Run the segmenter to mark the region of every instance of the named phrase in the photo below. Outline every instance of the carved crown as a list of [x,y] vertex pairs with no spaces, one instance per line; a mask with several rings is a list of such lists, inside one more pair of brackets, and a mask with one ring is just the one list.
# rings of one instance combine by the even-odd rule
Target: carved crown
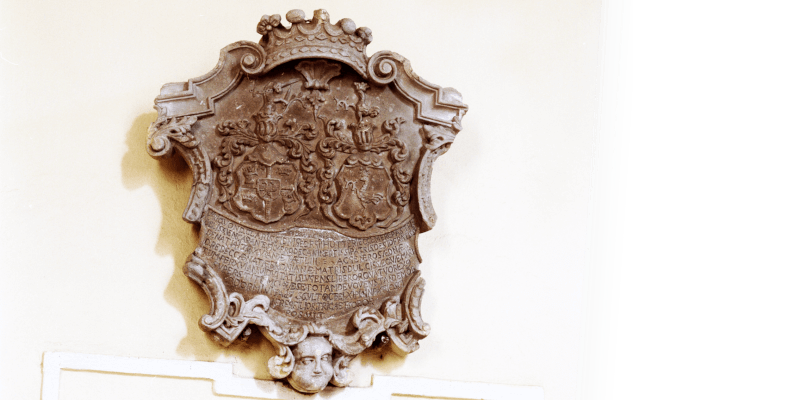
[[304,11],[296,9],[288,12],[285,17],[292,25],[288,29],[281,24],[281,16],[277,14],[262,16],[256,31],[263,36],[260,44],[265,50],[267,71],[280,64],[296,59],[315,57],[327,58],[343,62],[364,75],[367,66],[366,47],[372,40],[372,33],[370,29],[365,27],[356,28],[355,22],[348,18],[342,19],[335,24],[331,24],[328,12],[322,9],[314,11],[314,15],[312,19],[306,21]]

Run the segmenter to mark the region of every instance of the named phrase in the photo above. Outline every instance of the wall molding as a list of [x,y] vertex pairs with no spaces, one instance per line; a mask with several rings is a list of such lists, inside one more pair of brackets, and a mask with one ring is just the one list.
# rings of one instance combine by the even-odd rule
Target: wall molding
[[233,364],[228,363],[140,358],[61,352],[46,352],[44,356],[42,400],[59,400],[60,374],[62,370],[166,377],[211,380],[214,393],[219,395],[248,397],[277,400],[313,399],[390,400],[393,395],[472,400],[545,400],[542,387],[469,382],[460,382],[422,378],[373,375],[371,387],[327,388],[323,395],[301,395],[279,382],[238,377],[233,374]]

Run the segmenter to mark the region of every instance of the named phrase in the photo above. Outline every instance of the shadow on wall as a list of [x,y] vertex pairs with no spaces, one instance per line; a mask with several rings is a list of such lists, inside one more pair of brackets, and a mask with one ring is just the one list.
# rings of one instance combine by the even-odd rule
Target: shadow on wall
[[[131,191],[149,185],[160,202],[162,213],[162,223],[154,251],[158,255],[171,255],[175,261],[172,276],[164,292],[164,298],[184,316],[188,335],[182,339],[176,349],[178,354],[187,358],[204,361],[215,361],[224,356],[229,359],[234,359],[251,372],[241,375],[253,375],[259,379],[270,379],[266,365],[267,360],[276,353],[268,341],[259,334],[254,334],[246,341],[236,341],[227,348],[217,343],[199,327],[198,320],[210,310],[210,304],[205,292],[185,275],[182,270],[186,259],[193,252],[199,241],[199,226],[185,222],[182,218],[183,210],[188,200],[192,182],[192,175],[189,167],[176,151],[171,158],[155,160],[146,151],[147,128],[158,116],[153,112],[140,115],[134,121],[127,135],[126,143],[129,148],[122,160],[122,184]],[[152,331],[158,331],[155,325]]]
[[[188,199],[192,183],[191,169],[177,152],[170,158],[155,160],[146,153],[147,128],[157,119],[156,112],[140,115],[136,118],[127,134],[126,142],[128,149],[122,160],[122,183],[129,191],[150,185],[160,204],[162,213],[162,224],[154,250],[155,254],[172,256],[174,263],[172,276],[164,292],[164,299],[183,315],[188,333],[177,346],[176,353],[187,358],[202,361],[215,361],[221,358],[234,359],[249,371],[240,375],[253,375],[258,379],[271,379],[266,366],[267,360],[275,354],[273,347],[260,333],[251,334],[247,341],[236,341],[227,348],[214,341],[212,337],[200,328],[197,321],[211,309],[208,297],[202,289],[182,273],[186,259],[196,247],[199,241],[199,226],[188,223],[181,218]],[[396,355],[390,351],[369,349],[359,356],[361,368],[371,366],[379,373],[387,375],[405,363],[405,357]],[[356,376],[353,385],[358,386],[370,386],[370,376]],[[152,331],[158,331],[155,325]]]
[[[267,369],[267,360],[276,353],[270,343],[260,334],[251,334],[247,341],[236,341],[227,348],[221,345],[199,327],[198,320],[210,310],[210,304],[206,294],[200,287],[183,274],[183,267],[186,259],[194,251],[199,241],[200,227],[182,220],[182,215],[189,197],[192,181],[192,174],[189,167],[176,150],[172,157],[157,160],[150,157],[146,150],[147,131],[150,124],[156,120],[157,114],[153,112],[140,115],[134,121],[127,135],[126,142],[128,149],[122,160],[122,183],[128,190],[135,190],[145,186],[151,187],[161,206],[162,222],[154,252],[160,256],[172,256],[174,263],[172,276],[164,291],[164,299],[183,315],[187,334],[178,344],[176,353],[186,358],[204,361],[216,361],[224,357],[228,361],[236,361],[238,365],[246,368],[249,372],[241,371],[243,376],[253,375],[257,379],[271,379]],[[373,368],[377,373],[387,375],[405,363],[405,356],[399,356],[386,349],[368,349],[359,356],[360,368]],[[359,374],[356,366],[353,386],[370,386],[370,374]],[[451,199],[447,198],[448,191],[443,191],[444,202],[448,203]],[[153,326],[153,331],[157,331],[157,326]]]

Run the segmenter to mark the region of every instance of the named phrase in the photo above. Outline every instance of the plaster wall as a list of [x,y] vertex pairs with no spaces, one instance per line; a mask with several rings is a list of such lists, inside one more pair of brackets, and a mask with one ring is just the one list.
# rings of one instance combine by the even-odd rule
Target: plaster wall
[[[215,67],[220,49],[233,41],[259,39],[254,29],[261,15],[326,8],[334,21],[346,17],[373,29],[374,39],[367,53],[388,49],[404,55],[425,80],[459,89],[470,109],[461,132],[449,152],[435,163],[431,193],[439,218],[435,230],[420,236],[423,275],[427,281],[422,314],[434,329],[417,352],[405,358],[367,354],[355,361],[356,385],[367,385],[371,374],[543,386],[547,400],[573,399],[577,396],[584,343],[583,328],[589,232],[590,177],[598,102],[600,1],[534,1],[286,2],[138,1],[28,2],[12,0],[0,4],[0,117],[0,398],[33,399],[40,397],[42,353],[60,351],[133,357],[232,362],[237,376],[267,379],[265,361],[274,351],[258,334],[248,342],[221,348],[199,329],[196,322],[209,308],[205,293],[181,273],[182,265],[197,243],[197,231],[181,219],[191,183],[190,170],[179,157],[159,163],[144,152],[147,127],[157,117],[151,105],[162,84],[200,76]],[[162,398],[178,398],[207,389],[158,381]],[[104,387],[133,398],[125,377],[105,377]],[[62,388],[81,388],[85,374],[65,373]],[[110,398],[101,389],[85,392],[83,399]]]

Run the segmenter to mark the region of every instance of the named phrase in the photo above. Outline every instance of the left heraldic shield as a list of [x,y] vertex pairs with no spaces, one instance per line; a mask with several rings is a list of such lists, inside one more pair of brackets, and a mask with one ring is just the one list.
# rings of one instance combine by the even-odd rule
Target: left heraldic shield
[[210,310],[198,324],[224,346],[250,335],[254,325],[273,345],[277,353],[267,361],[270,374],[304,393],[317,393],[329,385],[345,386],[352,380],[347,366],[359,353],[372,346],[404,353],[414,352],[430,330],[419,313],[424,281],[420,274],[417,235],[433,228],[436,218],[429,195],[430,176],[434,160],[449,149],[459,130],[467,108],[457,90],[432,85],[413,72],[408,61],[397,53],[382,51],[366,56],[366,47],[372,39],[372,31],[346,18],[332,24],[327,11],[317,10],[308,20],[300,9],[288,12],[286,26],[279,15],[264,15],[257,26],[260,42],[239,41],[223,48],[217,68],[200,77],[164,86],[154,103],[159,115],[148,131],[147,150],[154,157],[169,157],[177,150],[191,167],[194,181],[183,219],[201,226],[199,244],[184,266],[184,273],[204,289],[210,300]]
[[236,168],[235,177],[237,184],[234,189],[233,203],[238,210],[249,214],[251,218],[264,223],[276,222],[285,216],[293,214],[299,210],[303,199],[297,194],[297,187],[299,179],[299,168],[271,144],[263,144],[254,148]]

